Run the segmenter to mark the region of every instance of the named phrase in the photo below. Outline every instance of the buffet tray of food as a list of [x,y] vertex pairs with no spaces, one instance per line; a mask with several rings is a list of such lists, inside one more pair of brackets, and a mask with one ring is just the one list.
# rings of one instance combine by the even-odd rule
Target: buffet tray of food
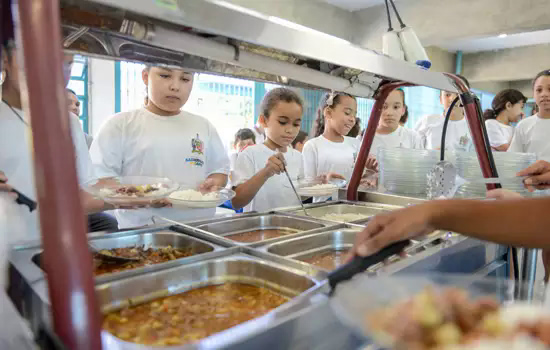
[[[188,235],[183,232],[174,231],[169,227],[159,227],[161,228],[135,230],[94,236],[88,240],[100,253],[108,255],[131,257],[137,260],[122,264],[103,260],[93,253],[96,283],[102,283],[138,274],[145,273],[181,264],[191,263],[200,259],[201,255],[225,249],[222,246]],[[44,271],[42,267],[42,249],[39,245],[29,249],[20,249],[12,251],[10,258],[12,263],[25,280],[32,282],[44,278]]]
[[314,218],[308,218],[289,215],[282,213],[261,213],[247,214],[240,216],[211,220],[194,222],[182,225],[188,228],[190,233],[200,238],[222,244],[238,246],[245,246],[254,247],[279,241],[285,239],[304,235],[310,233],[318,232],[325,229],[330,226],[334,226],[336,223],[319,220]]
[[384,212],[402,208],[402,206],[374,203],[359,202],[351,201],[341,200],[339,201],[333,201],[317,204],[313,204],[306,206],[306,213],[299,207],[286,208],[276,211],[297,216],[313,218],[324,221],[339,223],[365,223],[371,217]]
[[[103,316],[103,328],[102,337],[105,349],[136,349],[143,345],[152,346],[167,346],[191,344],[198,347],[224,344],[270,326],[276,321],[322,300],[327,300],[323,294],[306,300],[297,296],[318,286],[327,275],[290,260],[274,256],[244,247],[235,247],[213,253],[207,258],[192,264],[183,265],[96,285],[96,291]],[[49,322],[49,304],[46,280],[35,282],[33,287],[43,306],[34,308],[42,311],[43,322]]]

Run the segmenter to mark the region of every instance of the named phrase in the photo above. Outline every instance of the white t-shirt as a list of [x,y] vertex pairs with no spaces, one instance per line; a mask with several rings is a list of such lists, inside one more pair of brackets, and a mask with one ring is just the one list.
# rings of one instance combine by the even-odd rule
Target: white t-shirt
[[428,130],[435,125],[439,124],[443,119],[444,121],[444,117],[440,115],[427,115],[418,120],[413,129],[413,130],[417,132],[421,138],[422,139],[424,139]]
[[423,149],[422,141],[418,133],[413,130],[409,129],[399,126],[395,131],[389,134],[375,134],[371,148],[371,154],[376,156],[379,148],[395,148],[418,149]]
[[[473,143],[472,138],[467,121],[465,118],[457,121],[449,120],[446,136],[445,147],[448,150],[463,151],[471,151],[473,148]],[[433,118],[431,124],[428,124],[421,135],[425,149],[441,149],[441,140],[444,122],[444,118],[440,118],[437,122]]]
[[[322,135],[321,136],[308,140],[304,146],[302,154],[304,163],[304,172],[305,178],[313,178],[330,173],[335,173],[344,176],[348,182],[350,180],[360,144],[360,141],[355,138],[345,136],[344,141],[340,143],[330,141]],[[330,197],[319,197],[314,199],[315,202],[323,201]]]
[[[214,126],[205,118],[183,111],[177,115],[168,117],[160,116],[150,112],[144,108],[120,113],[108,119],[93,142],[90,151],[97,175],[101,177],[112,176],[142,176],[167,177],[185,187],[196,188],[210,175],[216,173],[229,174],[229,160],[220,138]],[[121,228],[137,227],[153,223],[152,216],[156,215],[182,221],[214,216],[215,209],[196,209],[182,210],[174,208],[162,208],[158,209],[117,210],[116,215]]]
[[[244,207],[244,212],[255,211],[260,212],[288,206],[296,206],[300,204],[285,174],[274,175],[267,180],[250,203]],[[234,172],[234,186],[240,185],[247,181],[266,166],[268,159],[278,152],[270,149],[262,143],[258,145],[250,146],[239,153]],[[283,153],[287,164],[287,170],[292,180],[295,180],[303,177],[303,169],[302,154],[288,146],[287,152]]]
[[509,125],[504,124],[495,119],[487,119],[485,123],[491,147],[498,147],[510,143],[512,139],[514,132],[514,127]]
[[255,144],[263,144],[265,141],[265,133],[261,133],[257,128],[255,125],[252,129],[253,132],[255,136]]
[[[11,186],[35,201],[37,197],[35,185],[32,143],[32,135],[28,119],[22,110],[17,109],[13,112],[6,103],[0,102],[0,170],[5,173]],[[78,179],[80,184],[92,180],[94,176],[90,158],[84,135],[77,117],[71,114],[69,118],[69,125],[75,151]],[[30,212],[26,206],[18,205],[16,209],[23,221],[25,228],[14,233],[13,237],[9,237],[10,242],[25,240],[40,239],[38,210]]]
[[550,161],[550,119],[544,119],[535,115],[522,120],[517,126],[513,138],[508,151],[512,152],[535,153],[540,160]]

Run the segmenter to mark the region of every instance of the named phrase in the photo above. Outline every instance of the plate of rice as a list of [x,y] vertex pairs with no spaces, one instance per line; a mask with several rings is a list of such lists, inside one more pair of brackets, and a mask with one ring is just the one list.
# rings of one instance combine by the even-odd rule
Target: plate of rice
[[169,197],[169,200],[174,208],[214,208],[233,198],[235,196],[235,192],[226,188],[204,193],[195,189],[184,189],[173,192]]

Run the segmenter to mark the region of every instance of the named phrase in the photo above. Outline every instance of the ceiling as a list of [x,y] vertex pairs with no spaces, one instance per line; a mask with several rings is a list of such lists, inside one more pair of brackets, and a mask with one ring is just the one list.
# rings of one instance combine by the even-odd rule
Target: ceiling
[[506,35],[504,32],[502,35],[498,36],[479,38],[458,39],[451,42],[447,42],[435,45],[450,51],[462,51],[468,53],[484,51],[488,51],[534,45],[546,44],[550,43],[550,30],[543,30]]
[[346,10],[351,11],[355,11],[382,4],[384,3],[384,0],[322,0],[328,3]]

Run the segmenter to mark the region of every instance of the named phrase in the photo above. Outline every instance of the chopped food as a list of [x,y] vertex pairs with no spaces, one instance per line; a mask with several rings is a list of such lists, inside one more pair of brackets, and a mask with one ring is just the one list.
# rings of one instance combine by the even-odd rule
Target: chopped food
[[455,288],[449,288],[439,291],[429,288],[410,299],[367,315],[366,327],[381,339],[390,339],[395,348],[412,349],[416,350],[433,349],[457,350],[468,349],[543,349],[550,346],[550,315],[545,315],[541,308],[535,305],[519,303],[501,306],[493,298],[481,298],[472,302],[465,291]]
[[145,185],[135,185],[121,186],[114,188],[104,188],[100,189],[101,196],[106,197],[138,197],[157,196],[166,193],[166,190],[160,185],[154,185],[149,184]]
[[330,213],[319,217],[319,219],[328,221],[345,222],[350,222],[368,218],[369,216],[367,215],[351,213],[346,213],[340,214],[334,213]]
[[160,263],[194,255],[194,254],[191,248],[180,249],[169,246],[158,248],[151,248],[146,249],[143,245],[140,246],[99,250],[101,254],[130,258],[137,258],[141,261],[133,262],[129,262],[125,264],[121,264],[103,261],[100,257],[93,256],[96,264],[95,270],[94,272],[96,276],[104,274],[117,272]]
[[325,270],[331,271],[343,264],[345,257],[349,250],[350,249],[345,249],[341,250],[332,250],[314,255],[310,257],[298,259],[304,262],[317,266]]
[[198,191],[191,189],[176,191],[171,194],[170,198],[187,201],[213,201],[218,200],[220,196],[217,192],[202,193]]
[[298,232],[297,230],[287,229],[264,229],[260,230],[257,230],[232,234],[223,237],[239,242],[244,243],[251,243],[279,237]]
[[215,285],[199,288],[180,294],[160,299],[107,314],[103,321],[103,328],[115,336],[126,341],[142,344],[162,346],[191,343],[260,316],[288,301],[286,297],[276,294],[266,288],[240,283],[227,283],[222,285]]

